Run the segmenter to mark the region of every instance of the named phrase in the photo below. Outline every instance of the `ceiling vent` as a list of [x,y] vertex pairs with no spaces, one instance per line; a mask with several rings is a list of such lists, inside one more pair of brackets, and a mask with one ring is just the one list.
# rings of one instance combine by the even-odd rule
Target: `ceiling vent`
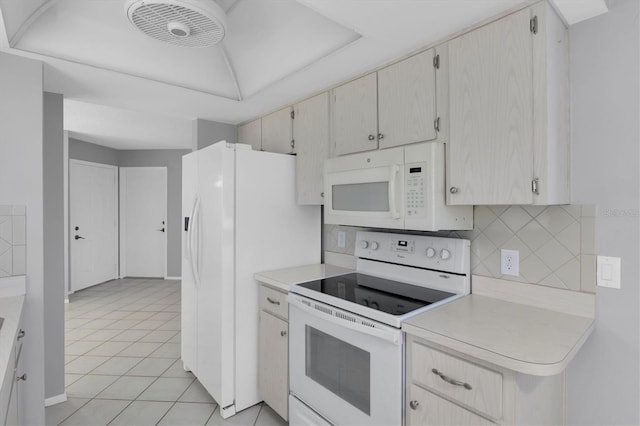
[[201,48],[214,46],[224,38],[226,30],[226,15],[220,6],[213,0],[131,0],[126,3],[126,12],[129,20],[136,28],[152,38],[168,43],[184,47]]

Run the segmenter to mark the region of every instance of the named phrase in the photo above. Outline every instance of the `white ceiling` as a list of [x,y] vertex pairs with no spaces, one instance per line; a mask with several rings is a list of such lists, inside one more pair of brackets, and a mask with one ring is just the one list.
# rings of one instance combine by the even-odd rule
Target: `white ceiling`
[[[120,149],[187,148],[191,147],[191,120],[198,118],[236,124],[258,116],[387,62],[484,19],[521,4],[524,0],[218,0],[228,14],[227,37],[219,46],[201,49],[184,48],[159,42],[138,32],[128,23],[124,7],[125,0],[0,0],[0,10],[3,23],[0,27],[0,47],[5,51],[45,61],[45,90],[65,94],[65,127],[73,136],[92,142]],[[577,0],[595,11],[604,0]],[[577,9],[573,0],[574,14],[585,14],[585,8]],[[572,0],[554,0],[567,3]]]

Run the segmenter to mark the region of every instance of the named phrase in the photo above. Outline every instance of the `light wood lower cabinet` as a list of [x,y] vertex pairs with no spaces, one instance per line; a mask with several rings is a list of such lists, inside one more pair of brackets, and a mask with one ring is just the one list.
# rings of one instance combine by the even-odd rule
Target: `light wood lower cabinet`
[[407,424],[412,425],[458,425],[462,426],[471,425],[492,425],[493,423],[461,407],[415,385],[410,385],[407,394],[407,398],[410,402],[411,406],[407,412]]
[[24,371],[24,357],[22,340],[25,335],[23,329],[19,326],[19,331],[8,361],[7,363],[8,367],[4,378],[1,383],[0,394],[0,425],[22,425],[24,408],[23,405],[23,383],[27,376]]
[[525,375],[484,362],[454,351],[412,335],[407,334],[406,399],[406,425],[479,425],[502,424],[517,425],[522,424],[555,425],[564,423],[564,373],[555,376],[543,377]]
[[[259,391],[262,398],[274,411],[284,419],[288,421],[288,403],[289,387],[288,364],[288,323],[285,319],[277,315],[287,310],[286,294],[262,285],[261,290],[261,302],[259,340]],[[268,300],[266,304],[262,304],[262,299]]]

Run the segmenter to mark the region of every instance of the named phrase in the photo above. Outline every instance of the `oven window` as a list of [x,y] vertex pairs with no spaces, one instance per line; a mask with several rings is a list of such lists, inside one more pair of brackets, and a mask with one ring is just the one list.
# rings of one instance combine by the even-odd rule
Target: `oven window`
[[370,416],[370,353],[307,325],[306,326],[306,376],[313,380],[366,414]]
[[377,212],[385,212],[389,211],[389,198],[388,194],[389,186],[389,182],[373,182],[353,184],[332,185],[332,204],[333,210],[348,211]]

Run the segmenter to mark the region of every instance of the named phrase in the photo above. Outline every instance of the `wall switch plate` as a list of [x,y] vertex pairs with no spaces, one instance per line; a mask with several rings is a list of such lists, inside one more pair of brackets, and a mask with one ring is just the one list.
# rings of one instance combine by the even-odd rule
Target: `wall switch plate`
[[597,286],[620,289],[621,262],[621,258],[615,257],[597,256]]
[[504,275],[515,276],[519,276],[519,250],[513,250],[501,249],[501,274]]
[[346,246],[346,232],[344,231],[338,231],[338,237],[337,246],[340,248],[345,248]]

